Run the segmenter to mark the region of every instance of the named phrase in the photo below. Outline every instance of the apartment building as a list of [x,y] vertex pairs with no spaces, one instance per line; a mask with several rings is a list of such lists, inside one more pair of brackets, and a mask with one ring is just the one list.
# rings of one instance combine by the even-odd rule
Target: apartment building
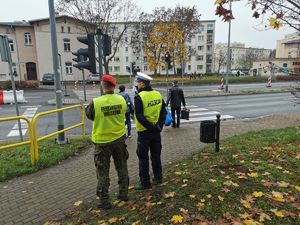
[[276,56],[276,58],[299,58],[300,56],[300,32],[296,32],[296,33],[289,34],[287,35],[282,39],[277,41]]
[[[230,53],[230,62],[231,60],[230,70],[232,70],[243,69],[248,70],[253,66],[251,65],[254,60],[261,59],[269,59],[272,51],[272,49],[254,48],[250,47],[246,49],[245,44],[237,42],[233,42],[232,44],[231,42]],[[223,43],[217,43],[216,45],[215,56],[216,60],[215,65],[215,70],[217,71],[220,66],[219,72],[220,71],[221,73],[226,71],[227,46],[227,44]]]
[[[44,18],[35,20],[7,23],[0,23],[0,35],[8,35],[10,42],[10,48],[13,60],[14,69],[18,75],[17,79],[24,80],[41,80],[44,73],[53,73],[50,25],[49,18]],[[58,51],[60,62],[61,79],[65,81],[75,81],[82,80],[82,72],[73,67],[72,54],[80,48],[87,47],[77,41],[76,37],[86,35],[85,27],[75,19],[69,16],[59,15],[56,18],[56,26],[58,47]],[[204,20],[199,22],[199,28],[194,34],[192,38],[185,43],[190,50],[189,60],[184,66],[184,73],[212,73],[214,59],[213,54],[214,50],[215,30],[215,20]],[[131,44],[131,38],[137,33],[133,31],[137,26],[128,26],[121,41],[116,49],[116,53],[109,65],[109,72],[113,74],[124,75],[129,75],[129,71],[125,70],[129,66],[130,68],[132,62],[135,62],[143,72],[151,74],[154,73],[149,68],[146,58],[142,50],[138,51]],[[111,24],[109,32],[112,36],[113,48],[116,48],[114,44],[117,40],[117,34],[122,31],[126,24],[120,22]],[[0,62],[0,80],[9,80],[7,63]],[[164,67],[159,67],[159,73],[163,75],[167,72]],[[142,38],[139,45],[143,46]],[[179,64],[177,69],[182,69]],[[86,71],[87,76],[90,71]],[[88,24],[92,27],[94,25]]]

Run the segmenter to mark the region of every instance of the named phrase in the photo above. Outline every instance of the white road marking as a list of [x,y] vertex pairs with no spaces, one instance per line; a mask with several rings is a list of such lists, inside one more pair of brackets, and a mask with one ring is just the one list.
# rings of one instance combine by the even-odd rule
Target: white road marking
[[[31,107],[29,108],[23,107],[26,108],[25,113],[24,111],[23,116],[25,116],[29,118],[30,121],[34,116],[36,113],[38,109],[38,107]],[[20,134],[19,129],[18,122],[16,122],[12,129],[7,136],[8,137],[12,137],[19,136]],[[20,120],[21,124],[21,131],[23,135],[25,135],[28,129],[28,125],[26,121],[22,120]]]

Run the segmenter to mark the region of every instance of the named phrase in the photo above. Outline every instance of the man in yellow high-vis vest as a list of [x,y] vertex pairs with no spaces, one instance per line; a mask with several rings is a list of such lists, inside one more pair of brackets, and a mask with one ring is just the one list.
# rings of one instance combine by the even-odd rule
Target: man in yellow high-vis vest
[[154,183],[162,183],[162,179],[161,150],[162,149],[160,132],[162,131],[165,120],[166,114],[165,104],[163,99],[160,93],[156,91],[151,88],[150,83],[151,77],[143,73],[138,72],[136,78],[138,90],[138,93],[135,97],[135,118],[136,128],[138,136],[137,145],[137,155],[139,159],[139,173],[141,185],[135,189],[142,190],[149,189],[152,187],[149,172],[149,151],[150,149],[151,160],[154,178]]
[[93,99],[86,109],[86,114],[89,119],[92,120],[92,140],[95,145],[94,161],[95,163],[98,182],[97,187],[97,195],[101,201],[97,208],[104,209],[112,208],[109,199],[109,184],[110,180],[109,177],[110,159],[112,155],[119,180],[119,193],[118,198],[123,201],[128,201],[128,181],[129,183],[127,164],[127,160],[129,156],[125,142],[126,138],[125,117],[127,106],[125,99],[121,96],[114,93],[116,82],[115,78],[110,75],[102,75],[101,85],[103,89],[104,95]]

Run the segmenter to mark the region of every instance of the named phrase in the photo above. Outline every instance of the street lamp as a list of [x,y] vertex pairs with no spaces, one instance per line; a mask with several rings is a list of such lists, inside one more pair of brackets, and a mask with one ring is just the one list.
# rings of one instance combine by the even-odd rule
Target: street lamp
[[[229,72],[231,64],[231,60],[230,47],[231,28],[231,18],[229,21],[228,41],[227,50],[227,56],[226,69],[225,86],[225,90],[227,94],[228,91],[228,80]],[[239,0],[230,0],[230,7],[229,9],[231,12],[232,8],[232,2],[237,1],[241,1]]]

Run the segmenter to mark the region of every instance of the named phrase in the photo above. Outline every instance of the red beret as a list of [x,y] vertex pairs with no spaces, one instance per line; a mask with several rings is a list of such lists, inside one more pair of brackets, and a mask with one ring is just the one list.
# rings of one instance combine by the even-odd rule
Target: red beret
[[103,75],[102,77],[102,81],[105,81],[110,83],[111,85],[116,86],[116,79],[111,75]]

